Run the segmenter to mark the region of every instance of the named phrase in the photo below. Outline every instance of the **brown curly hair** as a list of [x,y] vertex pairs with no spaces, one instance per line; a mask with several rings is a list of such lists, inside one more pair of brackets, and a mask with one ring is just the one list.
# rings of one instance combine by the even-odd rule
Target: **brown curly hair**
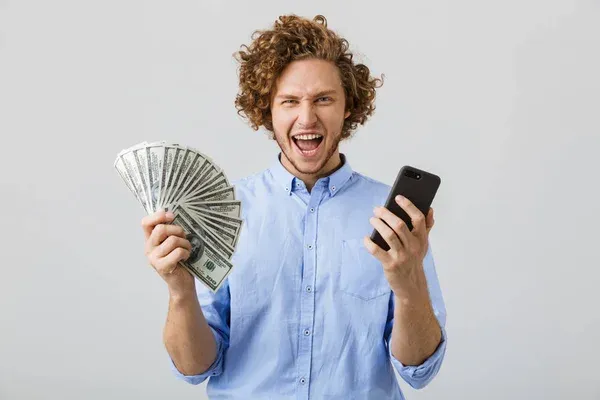
[[271,30],[255,30],[251,36],[252,42],[250,46],[242,45],[241,50],[234,53],[234,57],[239,63],[239,91],[235,100],[236,112],[243,118],[247,118],[255,131],[264,126],[268,131],[273,132],[272,118],[270,109],[271,95],[276,81],[285,67],[293,61],[311,58],[320,59],[332,62],[338,67],[345,94],[345,111],[350,111],[350,116],[345,119],[342,131],[342,139],[350,137],[359,124],[363,125],[375,109],[374,102],[377,88],[383,84],[383,73],[381,79],[371,78],[369,68],[362,64],[354,64],[348,41],[327,28],[326,18],[321,15],[315,16],[312,21],[293,14],[279,17]]

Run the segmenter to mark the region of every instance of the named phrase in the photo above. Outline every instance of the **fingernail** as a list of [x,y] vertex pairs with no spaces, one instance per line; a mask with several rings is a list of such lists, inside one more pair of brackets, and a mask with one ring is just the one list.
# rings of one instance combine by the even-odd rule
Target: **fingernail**
[[166,214],[166,217],[170,219],[174,218],[174,214],[170,211],[169,210]]
[[405,198],[403,196],[399,195],[397,195],[396,198],[397,201],[401,201]]

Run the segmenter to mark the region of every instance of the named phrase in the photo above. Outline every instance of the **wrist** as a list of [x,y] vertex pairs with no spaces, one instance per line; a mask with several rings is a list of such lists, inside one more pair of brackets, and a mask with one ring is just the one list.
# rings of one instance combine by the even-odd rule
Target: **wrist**
[[171,300],[177,302],[184,302],[197,299],[197,295],[196,291],[195,286],[185,288],[173,288],[169,287],[169,295]]
[[395,299],[401,302],[410,303],[422,300],[429,297],[427,281],[422,265],[420,265],[411,269],[411,272],[403,277],[403,278],[398,284],[391,287],[395,297]]
[[419,290],[404,290],[402,291],[394,292],[394,302],[397,309],[402,307],[407,308],[421,307],[425,305],[430,303],[429,294],[427,291]]

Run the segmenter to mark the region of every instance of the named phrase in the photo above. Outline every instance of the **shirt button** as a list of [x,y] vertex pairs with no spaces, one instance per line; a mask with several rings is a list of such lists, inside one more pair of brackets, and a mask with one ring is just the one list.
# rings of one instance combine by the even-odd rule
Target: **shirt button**
[[312,244],[310,244],[306,247],[308,247],[308,249],[312,249],[313,248]]
[[314,208],[310,208],[310,212],[314,212],[316,210]]
[[311,286],[307,286],[306,289],[307,292],[311,292],[312,290]]
[[306,383],[306,379],[305,378],[301,378],[300,381],[301,384],[305,384]]
[[334,187],[333,185],[331,188],[332,191],[335,191],[336,189],[335,185]]
[[306,336],[310,335],[310,332],[307,328],[304,332],[305,337]]
[[287,187],[284,188],[286,189],[284,190],[289,191],[289,188]]

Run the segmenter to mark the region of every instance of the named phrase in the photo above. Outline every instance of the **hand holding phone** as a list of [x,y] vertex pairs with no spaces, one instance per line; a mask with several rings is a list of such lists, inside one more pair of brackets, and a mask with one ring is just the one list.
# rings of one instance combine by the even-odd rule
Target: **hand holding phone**
[[[410,217],[395,200],[396,195],[401,195],[409,199],[423,214],[426,218],[441,181],[440,177],[429,172],[405,165],[400,170],[393,185],[386,201],[385,207],[405,222],[411,232],[413,228],[412,222]],[[375,228],[370,237],[373,242],[386,251],[391,248]]]

